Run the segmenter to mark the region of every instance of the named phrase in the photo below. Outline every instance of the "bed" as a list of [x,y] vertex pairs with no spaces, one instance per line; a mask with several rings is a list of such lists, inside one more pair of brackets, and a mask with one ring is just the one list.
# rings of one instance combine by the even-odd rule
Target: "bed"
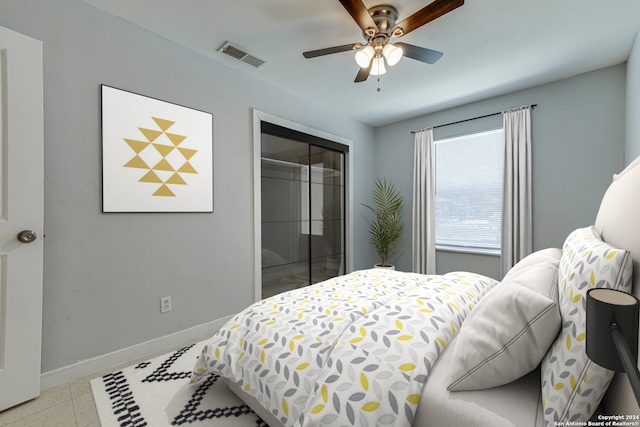
[[454,272],[443,275],[425,275],[380,269],[362,270],[261,300],[235,316],[204,346],[192,372],[193,383],[212,373],[225,377],[229,386],[272,427],[333,425],[340,426],[527,426],[586,425],[587,420],[608,421],[607,416],[638,416],[640,411],[624,375],[615,374],[591,362],[585,355],[585,294],[592,287],[608,287],[638,294],[640,277],[640,224],[635,207],[640,180],[640,158],[615,177],[603,199],[594,225],[577,228],[566,237],[563,247],[540,250],[519,261],[501,281],[468,272]]

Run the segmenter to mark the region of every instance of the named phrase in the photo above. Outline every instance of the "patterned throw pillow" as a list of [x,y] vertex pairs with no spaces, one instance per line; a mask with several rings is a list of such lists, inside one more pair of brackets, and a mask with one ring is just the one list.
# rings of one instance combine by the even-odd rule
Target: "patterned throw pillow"
[[541,373],[544,416],[547,426],[555,426],[556,422],[577,421],[587,421],[598,406],[613,376],[613,372],[601,367],[590,360],[586,354],[586,292],[593,288],[611,288],[629,292],[632,284],[632,263],[630,253],[613,247],[602,241],[594,226],[575,230],[569,235],[564,244],[559,269],[559,301],[563,325],[560,334],[543,360]]

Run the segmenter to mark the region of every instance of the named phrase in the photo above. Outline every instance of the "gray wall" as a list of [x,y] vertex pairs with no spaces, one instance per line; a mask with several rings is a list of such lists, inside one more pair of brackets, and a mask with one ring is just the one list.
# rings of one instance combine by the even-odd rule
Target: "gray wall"
[[[351,153],[359,167],[353,171],[352,196],[356,207],[367,199],[373,179],[373,129],[254,79],[85,4],[78,0],[0,0],[0,25],[43,41],[45,102],[45,238],[43,330],[43,373],[230,315],[254,301],[253,252],[252,107],[354,141]],[[101,167],[100,84],[104,84],[213,113],[214,123],[214,214],[101,214]],[[360,249],[369,246],[366,225],[356,222],[354,249],[355,268],[371,263]],[[159,297],[172,295],[173,312],[160,315]]]
[[[593,223],[601,198],[611,179],[612,174],[622,168],[624,162],[625,64],[615,66],[537,87],[393,124],[376,129],[376,174],[395,182],[405,195],[405,217],[407,230],[404,249],[396,261],[398,269],[411,271],[411,245],[410,241],[413,155],[413,130],[457,121],[531,104],[538,104],[532,114],[533,216],[534,250],[550,247],[560,247],[568,233],[575,228]],[[499,278],[499,258],[491,257],[439,252],[437,259],[438,274],[453,270],[469,270]],[[482,130],[493,127],[496,119],[492,118],[434,130],[435,137],[475,130]],[[498,127],[501,119],[498,115]]]
[[630,163],[640,155],[640,37],[637,33],[628,61],[627,70],[626,109],[625,138],[625,164]]

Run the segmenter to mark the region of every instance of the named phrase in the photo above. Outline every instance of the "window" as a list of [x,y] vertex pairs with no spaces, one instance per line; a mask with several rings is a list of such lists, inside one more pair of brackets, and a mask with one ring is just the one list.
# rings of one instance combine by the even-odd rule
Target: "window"
[[503,129],[488,131],[435,141],[435,213],[436,245],[437,249],[445,249],[499,254],[501,245],[501,208]]

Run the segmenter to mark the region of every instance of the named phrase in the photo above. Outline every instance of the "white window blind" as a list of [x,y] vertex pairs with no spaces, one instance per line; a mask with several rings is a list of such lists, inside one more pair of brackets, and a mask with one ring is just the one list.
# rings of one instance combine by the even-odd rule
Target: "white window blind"
[[501,209],[503,129],[488,131],[435,141],[435,211],[436,245],[439,249],[470,250],[494,253],[499,253],[501,242]]

